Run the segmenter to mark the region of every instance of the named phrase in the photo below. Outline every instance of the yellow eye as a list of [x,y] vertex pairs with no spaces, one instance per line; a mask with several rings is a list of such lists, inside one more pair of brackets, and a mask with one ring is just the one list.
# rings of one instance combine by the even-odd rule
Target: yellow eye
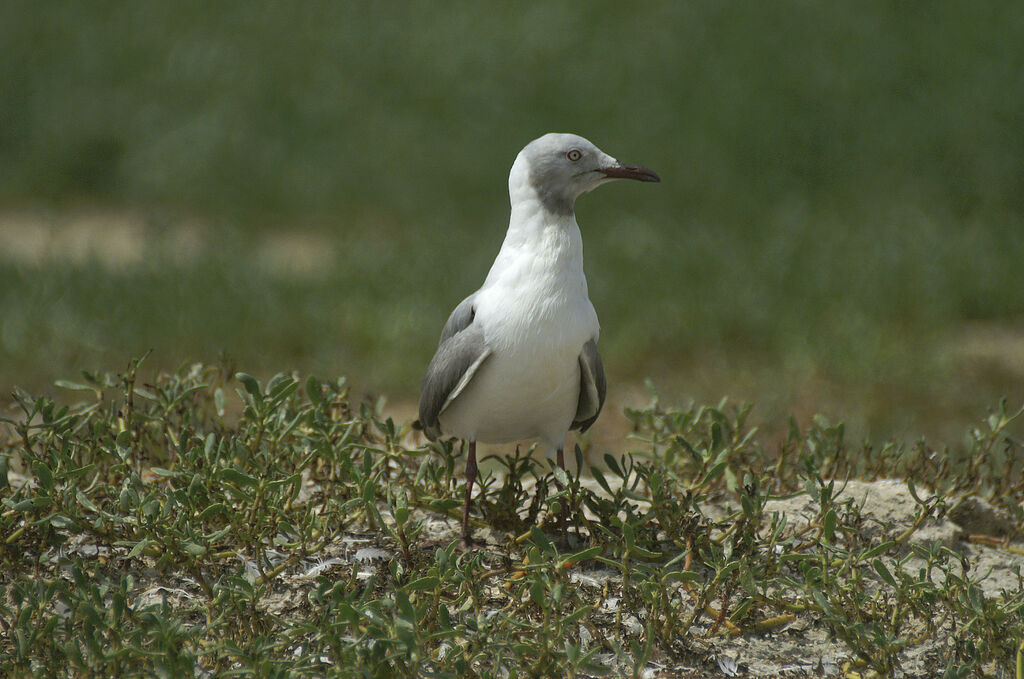
[[577,149],[572,149],[565,155],[569,160],[575,162],[579,160],[582,156],[582,152]]

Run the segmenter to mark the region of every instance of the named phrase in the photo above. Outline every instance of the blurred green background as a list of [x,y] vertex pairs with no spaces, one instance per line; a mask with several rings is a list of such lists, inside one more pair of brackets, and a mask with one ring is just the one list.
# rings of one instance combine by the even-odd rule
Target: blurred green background
[[52,381],[88,369],[118,370],[150,348],[155,367],[228,356],[240,368],[263,375],[285,370],[349,376],[358,388],[410,406],[448,311],[483,280],[507,225],[506,173],[521,146],[546,131],[577,131],[616,157],[655,168],[662,185],[617,184],[582,198],[577,208],[613,403],[629,402],[649,376],[668,400],[755,400],[759,418],[779,424],[789,412],[802,421],[818,410],[868,436],[954,436],[1005,395],[1019,405],[1024,392],[1024,3],[884,2],[490,3],[7,1],[0,27],[0,385],[53,391]]

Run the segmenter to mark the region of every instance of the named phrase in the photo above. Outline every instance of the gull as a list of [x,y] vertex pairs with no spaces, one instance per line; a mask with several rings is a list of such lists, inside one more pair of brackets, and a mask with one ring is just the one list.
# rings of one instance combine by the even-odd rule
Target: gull
[[517,156],[509,174],[510,219],[506,237],[482,286],[456,306],[443,328],[438,348],[427,369],[419,399],[419,420],[429,440],[453,437],[468,442],[465,501],[462,526],[463,543],[471,544],[469,513],[472,489],[477,475],[476,443],[496,444],[536,439],[557,452],[557,464],[564,469],[564,443],[569,430],[586,431],[598,417],[606,397],[606,380],[598,348],[599,322],[589,297],[582,256],[582,236],[573,211],[578,196],[612,180],[625,178],[648,182],[660,182],[658,175],[644,167],[622,164],[581,136],[551,132],[528,143]]

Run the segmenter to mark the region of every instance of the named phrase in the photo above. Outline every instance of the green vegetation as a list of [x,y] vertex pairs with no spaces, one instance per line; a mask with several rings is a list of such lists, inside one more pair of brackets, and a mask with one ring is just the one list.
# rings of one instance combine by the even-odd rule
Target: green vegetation
[[[797,627],[771,637],[774,648],[796,635],[797,651],[784,662],[807,661],[798,676],[823,676],[814,663],[842,664],[847,676],[885,676],[916,662],[914,676],[1006,676],[1024,646],[1024,590],[1019,579],[999,592],[986,588],[994,553],[1012,557],[1024,524],[1020,443],[1006,434],[1016,415],[1000,409],[971,431],[964,449],[938,451],[925,444],[849,447],[842,425],[795,426],[778,450],[765,451],[744,407],[664,408],[658,401],[628,414],[636,428],[630,456],[607,456],[591,484],[518,455],[503,462],[507,472],[488,478],[475,502],[479,529],[501,537],[468,553],[456,549],[461,482],[456,471],[461,453],[449,445],[420,445],[370,403],[351,402],[344,384],[279,375],[267,383],[199,364],[146,381],[135,361],[124,375],[86,375],[83,383],[61,382],[85,398],[71,408],[18,391],[18,414],[0,424],[0,583],[0,672],[5,676],[506,676],[638,676],[647,667],[713,672],[724,643],[754,641],[796,623]],[[985,538],[995,545],[982,569],[977,549],[914,538],[930,521],[957,511],[970,497],[985,497],[1009,518],[1006,539]],[[912,520],[895,531],[867,517],[867,507],[840,494],[846,478],[905,477]],[[803,526],[768,503],[804,497],[815,510]],[[838,651],[826,662],[799,629],[827,629]],[[572,529],[573,547],[559,547],[556,526],[563,511]]]
[[[264,376],[286,367],[319,374],[348,374],[355,384],[410,402],[447,311],[480,282],[504,232],[506,171],[523,143],[548,130],[577,130],[617,156],[650,165],[665,183],[587,196],[579,203],[592,295],[603,322],[602,352],[616,385],[654,375],[670,394],[714,401],[724,394],[759,403],[767,420],[825,410],[860,434],[956,435],[1003,394],[1019,401],[1024,213],[1024,9],[1019,3],[835,4],[701,2],[632,5],[605,1],[508,7],[255,2],[210,4],[37,2],[14,0],[3,11],[0,114],[0,385],[42,388],[81,365],[111,370],[123,356],[154,349],[153,360],[170,369],[189,360],[215,361],[222,351]],[[142,256],[126,264],[60,256],[23,257],[18,243],[39,233],[9,230],[26,213],[54,239],[75,216],[97,210],[111,219],[130,214],[142,224]],[[264,237],[312,233],[324,243],[322,266],[295,276],[279,276],[259,255]],[[964,336],[984,343],[991,332],[1008,333],[1011,349],[980,361],[963,355]],[[199,252],[183,257],[172,235],[185,224],[199,229]],[[64,249],[81,254],[83,244],[65,232]]]

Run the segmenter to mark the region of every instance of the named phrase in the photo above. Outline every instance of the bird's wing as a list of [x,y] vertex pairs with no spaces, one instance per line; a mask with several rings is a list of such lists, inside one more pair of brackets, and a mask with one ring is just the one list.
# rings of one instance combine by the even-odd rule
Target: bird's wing
[[571,428],[585,432],[596,420],[604,404],[607,386],[602,362],[595,340],[591,339],[583,347],[578,359],[580,367],[580,390],[577,409]]
[[474,292],[457,305],[450,315],[443,328],[439,343],[439,347],[454,335],[466,329],[471,325],[475,318],[475,301],[477,292]]
[[487,347],[482,329],[479,324],[475,322],[474,293],[458,305],[450,316],[443,329],[438,349],[430,363],[422,385],[419,406],[419,418],[429,439],[434,440],[441,435],[439,417],[451,403],[469,384],[476,372],[491,354],[491,349]]

